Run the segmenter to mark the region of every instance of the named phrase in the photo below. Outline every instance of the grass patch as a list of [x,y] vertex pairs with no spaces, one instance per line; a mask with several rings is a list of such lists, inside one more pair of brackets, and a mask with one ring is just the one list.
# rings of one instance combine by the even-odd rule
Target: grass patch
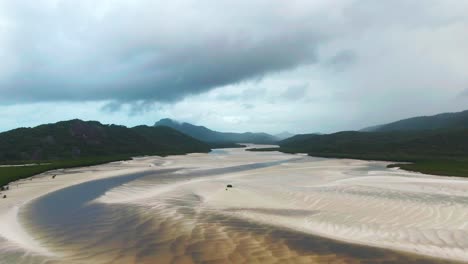
[[278,147],[274,147],[272,148],[250,148],[245,150],[247,151],[258,152],[273,151],[280,151],[282,150]]
[[133,157],[147,155],[152,156],[157,155],[157,156],[180,155],[191,153],[183,149],[176,150],[164,151],[157,152],[139,153],[123,155],[104,156],[94,157],[89,157],[65,160],[48,160],[39,162],[37,161],[30,161],[4,162],[3,164],[13,165],[26,164],[36,164],[38,165],[7,167],[0,167],[0,186],[4,186],[11,182],[21,179],[27,178],[38,174],[53,170],[68,168],[92,166],[116,161],[129,160]]
[[29,166],[11,167],[0,167],[0,186],[4,186],[11,182],[21,179],[27,178],[41,173],[53,170],[67,168],[80,167],[97,165],[111,162],[115,161],[128,160],[132,158],[129,156],[114,156],[110,157],[103,157],[87,158],[70,160],[54,161],[48,161],[45,163],[34,165]]
[[406,164],[392,164],[388,167],[398,167],[405,170],[424,173],[425,174],[442,175],[447,176],[451,176],[468,177],[468,160],[435,160],[431,161],[418,161],[414,163]]

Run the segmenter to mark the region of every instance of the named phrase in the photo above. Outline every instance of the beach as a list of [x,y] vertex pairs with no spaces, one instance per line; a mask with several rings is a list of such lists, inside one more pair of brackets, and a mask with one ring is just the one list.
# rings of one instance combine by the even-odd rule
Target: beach
[[[0,201],[0,251],[5,252],[22,252],[24,263],[48,259],[55,261],[66,259],[80,263],[92,257],[95,263],[110,263],[111,255],[124,256],[127,250],[128,258],[120,257],[116,263],[150,263],[156,255],[164,263],[188,263],[210,259],[207,248],[212,248],[213,262],[250,262],[269,263],[286,261],[307,263],[331,261],[351,263],[360,261],[358,252],[367,252],[361,258],[372,258],[372,252],[378,252],[373,260],[410,262],[423,259],[427,262],[468,262],[468,180],[462,178],[433,176],[386,168],[387,162],[318,158],[274,152],[249,152],[242,149],[225,149],[209,154],[194,154],[164,157],[143,157],[91,167],[53,171],[10,184],[6,199]],[[141,246],[125,244],[123,238],[110,238],[119,222],[122,232],[136,241],[144,236],[151,249],[141,252]],[[76,207],[89,207],[88,211],[74,212],[72,204],[64,198],[87,190],[89,195],[76,202]],[[102,240],[98,242],[89,235],[78,234],[80,229],[84,229],[102,232]],[[320,250],[311,248],[315,240],[331,246]],[[76,223],[66,217],[75,212]],[[62,206],[64,211],[54,214],[53,210]],[[130,222],[136,226],[138,231],[128,228]],[[159,243],[150,240],[157,236]],[[93,183],[97,189],[90,192]],[[137,239],[135,232],[142,235]],[[59,199],[60,205],[53,204]]]

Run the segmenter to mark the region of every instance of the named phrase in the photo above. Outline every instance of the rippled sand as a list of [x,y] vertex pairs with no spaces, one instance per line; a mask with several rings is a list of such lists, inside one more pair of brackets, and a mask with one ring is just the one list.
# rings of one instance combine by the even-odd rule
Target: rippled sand
[[[20,218],[27,234],[31,234],[30,240],[54,254],[47,256],[30,250],[21,249],[21,239],[16,243],[0,242],[0,249],[9,254],[0,254],[0,264],[13,259],[19,263],[61,263],[65,260],[69,263],[133,263],[238,263],[440,263],[445,261],[424,257],[424,255],[444,258],[448,261],[468,261],[468,181],[458,178],[450,178],[424,175],[385,168],[386,163],[349,160],[322,159],[276,153],[245,152],[239,148],[213,154],[197,154],[164,158],[151,157],[115,164],[113,169],[102,167],[99,172],[133,168],[146,168],[138,171],[139,175],[85,183],[57,192],[53,192],[22,207]],[[76,194],[86,193],[88,195],[76,200]],[[396,250],[422,254],[417,255],[388,250]],[[233,184],[233,188],[226,188],[226,184]]]

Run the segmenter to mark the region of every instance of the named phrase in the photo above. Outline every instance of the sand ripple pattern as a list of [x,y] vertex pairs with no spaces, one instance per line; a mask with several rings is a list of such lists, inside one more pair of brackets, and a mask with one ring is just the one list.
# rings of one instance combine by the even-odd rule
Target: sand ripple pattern
[[[268,167],[196,178],[163,185],[150,186],[146,183],[136,182],[114,189],[97,200],[103,203],[131,203],[143,205],[151,205],[151,201],[146,198],[173,195],[197,197],[196,209],[246,219],[262,224],[267,224],[346,241],[422,254],[437,257],[468,262],[468,183],[467,179],[431,176],[384,168],[387,163],[346,160],[334,160],[305,158]],[[225,190],[225,184],[234,184],[234,189]]]
[[[123,167],[146,168],[144,173],[136,173],[123,177],[101,179],[76,185],[50,193],[24,206],[19,214],[26,230],[38,243],[58,257],[43,256],[8,246],[8,241],[0,241],[0,263],[246,263],[437,263],[468,262],[468,183],[467,179],[430,176],[386,168],[387,163],[350,160],[324,159],[270,152],[262,153],[233,149],[211,154],[196,154],[163,158],[146,157],[113,165],[116,171]],[[226,188],[226,184],[232,184],[234,188]],[[445,260],[426,257],[437,257]]]

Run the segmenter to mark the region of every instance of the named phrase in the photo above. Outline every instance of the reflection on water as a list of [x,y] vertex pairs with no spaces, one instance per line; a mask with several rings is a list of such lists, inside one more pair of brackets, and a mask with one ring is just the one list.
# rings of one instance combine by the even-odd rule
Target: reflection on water
[[[194,177],[194,175],[174,174],[172,169],[155,173],[137,174],[85,183],[67,188],[50,194],[29,204],[21,213],[21,217],[28,229],[40,243],[62,257],[55,259],[50,259],[45,263],[245,263],[445,263],[445,262],[418,256],[387,250],[349,244],[288,230],[262,225],[228,216],[200,207],[200,197],[193,194],[175,194],[153,197],[147,206],[125,205],[110,205],[90,202],[112,188],[136,180],[156,185],[169,183],[178,180],[182,177]],[[42,263],[43,257],[24,255],[19,251],[0,255],[0,262],[9,263]],[[199,175],[209,175],[271,165],[262,163],[219,170],[210,170],[195,173]],[[308,211],[288,211],[280,212],[276,210],[268,213],[275,214],[314,214]]]

